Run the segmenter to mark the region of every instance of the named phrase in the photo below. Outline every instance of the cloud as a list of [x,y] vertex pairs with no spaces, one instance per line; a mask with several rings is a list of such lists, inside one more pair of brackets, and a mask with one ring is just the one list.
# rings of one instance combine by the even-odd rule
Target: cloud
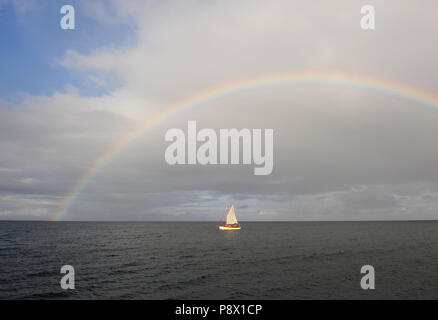
[[[390,1],[376,3],[377,29],[371,33],[359,29],[359,1],[336,1],[317,5],[300,1],[243,1],[168,1],[164,2],[136,1],[82,2],[87,14],[99,23],[111,25],[115,21],[131,19],[137,26],[136,43],[88,50],[67,48],[63,57],[55,62],[63,68],[80,72],[87,80],[109,88],[107,95],[81,97],[79,89],[68,85],[66,91],[45,96],[25,94],[17,105],[0,104],[0,190],[3,216],[48,218],[92,164],[121,137],[128,134],[142,121],[149,119],[169,105],[209,88],[258,75],[282,72],[320,71],[331,70],[396,80],[433,92],[437,91],[438,75],[432,72],[438,53],[438,47],[433,40],[437,31],[435,12],[438,5],[430,2],[420,8],[407,2]],[[291,86],[268,87],[223,97],[167,118],[117,153],[90,183],[72,207],[65,219],[168,220],[216,220],[222,216],[225,204],[236,203],[239,219],[324,220],[433,218],[433,212],[437,207],[436,197],[438,152],[433,138],[438,135],[438,113],[417,103],[375,91],[329,83],[310,83]],[[196,120],[201,128],[274,128],[274,173],[269,177],[256,177],[252,174],[253,166],[168,166],[164,160],[164,134],[168,128],[186,128],[187,120]],[[117,79],[118,87],[110,88],[111,79]]]

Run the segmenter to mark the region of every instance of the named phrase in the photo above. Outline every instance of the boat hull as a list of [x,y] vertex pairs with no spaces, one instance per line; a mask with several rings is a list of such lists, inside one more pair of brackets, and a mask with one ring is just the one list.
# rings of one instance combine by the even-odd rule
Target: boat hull
[[241,230],[241,227],[239,226],[219,226],[219,230]]

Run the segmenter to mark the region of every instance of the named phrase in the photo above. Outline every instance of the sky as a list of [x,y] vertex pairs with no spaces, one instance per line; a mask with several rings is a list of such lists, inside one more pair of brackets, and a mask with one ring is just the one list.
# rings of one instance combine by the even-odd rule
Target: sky
[[[120,140],[170,106],[203,92],[250,78],[264,78],[281,73],[339,73],[364,77],[388,83],[398,83],[438,96],[436,1],[397,0],[366,1],[376,9],[376,30],[362,30],[360,25],[362,1],[340,0],[319,2],[284,0],[227,0],[147,1],[98,0],[90,1],[0,0],[0,220],[96,220],[171,221],[224,220],[226,204],[235,204],[238,220],[311,220],[399,220],[436,219],[438,210],[438,150],[435,143],[438,132],[438,106],[362,86],[320,81],[265,86],[223,95],[166,117],[127,143],[96,170],[91,169]],[[199,128],[250,128],[274,129],[274,167],[271,175],[254,176],[253,165],[168,165],[163,157],[168,144],[163,138],[169,128],[187,129],[187,120],[196,120]],[[76,21],[74,30],[62,30],[60,8],[65,4],[74,5]]]

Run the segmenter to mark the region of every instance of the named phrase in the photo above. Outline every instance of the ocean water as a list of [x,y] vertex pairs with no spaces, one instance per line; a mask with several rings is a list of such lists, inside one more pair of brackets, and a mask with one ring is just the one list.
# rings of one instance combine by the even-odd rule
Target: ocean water
[[[0,299],[7,299],[357,299],[438,299],[438,222],[243,222],[241,231],[218,231],[214,222],[134,222],[4,222],[0,223]],[[364,291],[360,287],[360,267],[367,264],[373,265],[376,273],[376,289]],[[60,267],[67,264],[75,268],[76,289],[65,291],[60,288]]]

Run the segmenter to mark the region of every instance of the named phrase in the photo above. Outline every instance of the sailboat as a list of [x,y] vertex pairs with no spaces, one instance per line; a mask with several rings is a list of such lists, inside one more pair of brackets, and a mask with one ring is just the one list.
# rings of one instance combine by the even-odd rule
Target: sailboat
[[219,226],[219,230],[241,230],[241,227],[238,222],[235,214],[234,205],[232,205],[230,209],[226,208],[226,221],[225,225],[221,226]]

